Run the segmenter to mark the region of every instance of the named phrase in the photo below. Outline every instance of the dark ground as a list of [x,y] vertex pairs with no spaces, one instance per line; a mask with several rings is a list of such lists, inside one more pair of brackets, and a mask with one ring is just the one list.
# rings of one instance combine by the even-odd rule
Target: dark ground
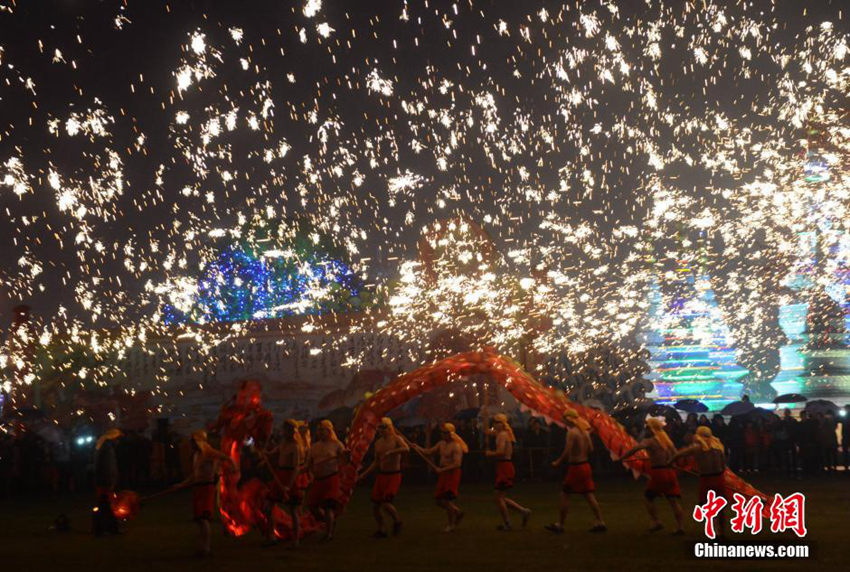
[[[697,560],[693,555],[693,545],[702,527],[688,517],[686,538],[672,538],[666,531],[652,535],[646,533],[647,521],[641,502],[642,484],[620,478],[598,479],[598,494],[610,531],[603,535],[589,534],[590,512],[582,500],[577,498],[563,537],[550,534],[541,528],[556,516],[557,485],[553,483],[518,484],[513,495],[536,511],[527,530],[502,533],[494,529],[498,521],[488,485],[463,485],[460,502],[467,515],[459,530],[451,535],[443,534],[444,514],[431,503],[431,487],[404,484],[397,504],[406,521],[402,536],[383,540],[370,539],[373,528],[367,489],[359,488],[338,526],[337,539],[327,544],[310,537],[297,552],[282,547],[261,548],[262,539],[255,531],[242,538],[226,538],[216,526],[213,542],[214,557],[202,561],[193,557],[197,530],[190,519],[191,506],[188,492],[162,497],[145,506],[121,536],[97,539],[88,534],[87,496],[66,497],[56,501],[0,501],[0,560],[3,570],[115,571],[134,570],[390,570],[530,570],[597,569],[601,570],[720,569],[756,570],[843,569],[850,533],[850,474],[841,474],[796,480],[777,477],[751,477],[751,481],[767,493],[803,491],[807,496],[807,539],[813,557],[807,560]],[[57,533],[48,529],[56,516],[64,512],[72,518],[72,533]],[[690,513],[696,498],[695,479],[687,478],[682,481],[686,512]],[[797,538],[769,533],[769,523],[756,539],[763,542]],[[667,506],[661,506],[663,522],[672,527],[672,516]]]

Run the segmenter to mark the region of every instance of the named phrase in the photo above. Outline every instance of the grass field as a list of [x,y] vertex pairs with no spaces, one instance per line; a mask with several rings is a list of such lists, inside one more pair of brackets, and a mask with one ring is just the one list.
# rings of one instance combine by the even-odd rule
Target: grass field
[[[586,532],[591,516],[582,499],[576,498],[564,535],[555,536],[541,528],[556,516],[557,487],[555,483],[518,484],[513,495],[535,511],[528,529],[505,533],[496,531],[497,517],[488,485],[463,485],[460,502],[467,515],[459,530],[450,535],[443,533],[444,515],[431,501],[431,488],[423,485],[403,486],[397,505],[404,515],[405,529],[400,537],[378,540],[370,539],[373,528],[367,488],[358,489],[338,527],[337,537],[329,544],[310,537],[297,552],[282,547],[262,548],[262,539],[255,531],[242,538],[229,538],[215,531],[212,558],[201,560],[194,558],[196,528],[188,517],[191,509],[188,493],[179,493],[147,504],[120,536],[96,539],[88,534],[87,497],[67,498],[56,501],[3,501],[0,505],[0,556],[3,570],[119,571],[136,570],[365,570],[651,570],[684,568],[741,570],[843,568],[850,534],[850,476],[843,474],[809,479],[752,478],[752,482],[768,493],[802,491],[807,495],[807,524],[812,555],[809,560],[698,560],[691,554],[694,541],[700,537],[700,525],[687,518],[688,536],[675,538],[666,533],[646,534],[647,520],[641,504],[642,483],[619,478],[598,479],[598,495],[610,532],[598,536]],[[73,532],[59,534],[48,529],[56,515],[63,512],[71,515]],[[696,495],[694,478],[682,481],[686,512],[691,511]],[[767,531],[755,538],[762,542],[790,539]],[[673,519],[667,506],[661,506],[664,522],[671,527]]]

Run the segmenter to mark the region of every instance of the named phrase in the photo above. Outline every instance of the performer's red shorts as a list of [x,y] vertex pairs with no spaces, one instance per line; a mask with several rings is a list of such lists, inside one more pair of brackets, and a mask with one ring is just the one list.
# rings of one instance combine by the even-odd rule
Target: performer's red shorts
[[515,467],[511,460],[500,460],[496,462],[496,467],[495,490],[505,490],[513,487],[515,476]]
[[672,497],[680,497],[681,495],[677,474],[673,468],[667,467],[652,467],[649,472],[649,479],[644,494],[649,500],[659,496]]
[[725,483],[725,478],[722,472],[717,474],[699,476],[699,496],[700,504],[705,504],[707,501],[707,495],[709,490],[714,490],[717,496],[727,497],[727,493]]
[[438,479],[435,492],[434,498],[444,500],[452,500],[458,497],[458,493],[461,477],[461,469],[457,468],[451,470],[439,473]]
[[371,499],[374,503],[391,502],[398,493],[402,479],[402,475],[400,471],[394,472],[379,472],[376,476],[373,488],[371,495]]
[[211,520],[215,511],[216,497],[216,487],[215,483],[196,484],[193,488],[193,515],[195,520]]
[[281,502],[291,505],[297,505],[302,502],[304,494],[304,488],[298,485],[305,483],[301,473],[296,476],[292,487],[285,491],[282,489],[289,483],[292,476],[293,469],[289,468],[275,470],[276,479],[271,484],[269,498],[275,502]]
[[586,461],[581,463],[570,464],[565,476],[562,489],[564,493],[578,493],[580,494],[594,492],[595,486],[592,476],[592,471],[589,462]]
[[327,476],[315,478],[309,492],[308,499],[309,506],[314,507],[328,507],[335,508],[339,506],[341,497],[340,482],[340,478],[337,472]]

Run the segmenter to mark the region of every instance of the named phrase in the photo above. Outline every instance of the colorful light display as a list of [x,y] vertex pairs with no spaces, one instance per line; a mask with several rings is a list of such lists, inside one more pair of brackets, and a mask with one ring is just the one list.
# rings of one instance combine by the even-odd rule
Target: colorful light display
[[721,408],[727,403],[738,399],[742,391],[741,379],[748,374],[748,370],[738,365],[731,334],[724,320],[706,276],[689,274],[681,282],[692,295],[687,298],[664,296],[657,283],[652,284],[650,292],[650,310],[649,331],[643,334],[643,343],[649,348],[652,371],[648,376],[656,390],[649,396],[662,403],[672,403],[680,399],[695,399],[703,402],[712,410]]
[[298,255],[293,251],[269,250],[259,251],[259,256],[236,245],[227,245],[219,256],[205,266],[197,282],[183,301],[181,309],[175,304],[166,304],[163,309],[164,321],[169,324],[184,323],[238,322],[259,319],[318,313],[328,310],[339,310],[359,303],[362,286],[357,276],[346,263],[316,252]]
[[[772,384],[779,393],[799,393],[810,398],[826,398],[841,403],[850,401],[850,293],[850,235],[846,232],[843,221],[837,220],[829,210],[815,204],[809,211],[812,229],[798,234],[796,263],[785,282],[793,293],[789,302],[780,308],[780,323],[789,343],[780,349],[781,370]],[[829,162],[814,148],[819,142],[815,142],[807,154],[803,172],[803,180],[812,186],[814,192],[833,179]],[[818,136],[817,130],[812,130],[809,135]]]

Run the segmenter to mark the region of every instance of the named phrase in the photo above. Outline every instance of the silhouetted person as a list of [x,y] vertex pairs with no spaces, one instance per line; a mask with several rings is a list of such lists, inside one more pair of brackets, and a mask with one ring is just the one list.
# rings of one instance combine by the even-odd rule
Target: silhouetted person
[[798,435],[798,444],[802,461],[802,467],[804,472],[808,474],[813,474],[820,471],[818,443],[818,430],[819,428],[817,420],[804,410],[801,414]]
[[[845,405],[845,414],[842,420],[842,443],[841,443],[843,455],[843,463],[846,471],[850,468],[850,404]],[[850,474],[846,472],[846,474]]]
[[119,481],[119,475],[115,441],[123,434],[117,429],[110,429],[99,438],[96,445],[95,462],[95,481],[97,505],[93,513],[93,533],[98,537],[105,533],[118,534],[118,522],[112,510],[111,502]]

